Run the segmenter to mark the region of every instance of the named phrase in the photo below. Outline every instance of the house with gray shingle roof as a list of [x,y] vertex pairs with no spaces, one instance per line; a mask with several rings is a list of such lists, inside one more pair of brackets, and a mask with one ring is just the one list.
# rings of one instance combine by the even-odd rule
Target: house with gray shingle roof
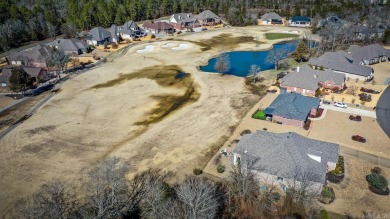
[[363,81],[372,80],[374,72],[372,68],[367,66],[360,65],[358,61],[350,54],[343,51],[339,51],[335,52],[328,52],[321,56],[317,58],[311,59],[309,61],[310,64],[317,67],[323,67],[327,69],[333,70],[334,72],[344,74],[346,78],[362,80]]
[[316,191],[321,191],[322,185],[326,184],[326,172],[336,169],[336,165],[339,155],[339,145],[327,142],[307,138],[293,132],[283,133],[273,133],[258,130],[255,133],[242,136],[237,146],[233,151],[233,161],[234,165],[240,164],[240,168],[246,168],[250,170],[254,173],[258,180],[267,185],[277,185],[283,189],[286,189],[295,182],[310,182],[310,188]]
[[[4,69],[2,69],[0,73],[0,92],[7,92],[11,91],[10,87],[9,78],[11,77],[12,73],[12,69],[8,68]],[[41,68],[27,67],[23,67],[24,71],[32,78],[34,84],[40,83],[39,82],[39,81],[44,79],[46,75],[46,71],[45,70]]]
[[373,44],[361,47],[356,45],[352,45],[348,50],[348,54],[349,54],[354,58],[355,62],[360,64],[363,65],[369,65],[387,61],[390,57],[390,50],[386,49],[382,46],[378,44]]
[[261,16],[259,23],[260,24],[264,25],[268,25],[273,24],[271,25],[279,24],[283,24],[283,20],[281,16],[274,12],[270,12]]
[[62,51],[66,54],[78,55],[86,52],[88,47],[88,44],[84,41],[83,41],[76,39],[57,39],[45,45],[50,46]]
[[47,68],[48,66],[47,61],[50,57],[52,50],[52,48],[46,45],[41,44],[43,45],[38,45],[23,51],[15,52],[10,52],[8,59],[11,65],[21,65],[30,67],[34,67]]
[[117,36],[113,38],[113,37],[110,31],[105,29],[101,27],[96,27],[92,29],[91,29],[89,33],[86,38],[88,44],[96,46],[100,45],[104,45],[106,43],[118,42]]
[[132,20],[131,20],[122,25],[123,26],[118,26],[117,31],[118,35],[123,39],[128,39],[132,40],[136,38],[143,37],[146,35],[145,31],[139,27],[137,23],[136,23]]
[[322,88],[334,90],[335,89],[342,90],[344,86],[345,78],[344,74],[335,73],[334,71],[327,69],[323,70],[316,70],[308,65],[298,66],[296,72],[289,73],[280,80],[280,87],[286,89],[287,92],[294,92],[309,96],[315,96],[316,92],[319,88]]
[[171,16],[169,20],[169,23],[175,27],[176,31],[182,31],[190,28],[194,28],[201,27],[199,20],[191,13],[176,13]]
[[207,10],[205,10],[195,16],[199,21],[201,26],[213,26],[217,24],[221,23],[221,18],[212,12],[213,11]]
[[267,117],[272,117],[272,121],[281,124],[286,125],[290,125],[294,126],[303,127],[309,115],[316,115],[320,103],[320,99],[312,97],[304,96],[298,93],[289,93],[279,94],[277,97],[264,111]]

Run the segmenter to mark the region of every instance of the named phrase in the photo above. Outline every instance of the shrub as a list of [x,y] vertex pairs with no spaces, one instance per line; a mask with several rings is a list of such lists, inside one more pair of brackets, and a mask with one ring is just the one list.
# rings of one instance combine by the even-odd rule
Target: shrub
[[373,173],[366,176],[366,179],[370,185],[380,190],[386,190],[388,186],[388,182],[386,178],[383,175],[375,173]]
[[329,219],[329,216],[328,211],[324,210],[321,210],[320,213],[321,216],[319,217],[322,219]]
[[263,131],[267,131],[267,128],[263,128]]
[[157,37],[153,34],[152,36],[151,34],[151,39],[153,39]]
[[322,92],[320,89],[317,89],[317,90],[315,94],[316,98],[317,97],[321,96]]
[[219,173],[223,173],[225,170],[225,166],[219,164],[217,167],[217,172]]
[[112,47],[113,49],[117,49],[118,48],[118,44],[114,43],[113,42]]
[[329,199],[333,197],[333,195],[332,188],[327,186],[324,186],[321,192],[321,195],[325,198],[329,198]]
[[203,173],[204,172],[200,169],[197,168],[193,169],[193,174],[195,175],[199,175]]
[[382,169],[379,167],[375,167],[371,169],[371,173],[381,174],[382,173]]
[[239,134],[242,136],[246,134],[251,134],[251,131],[247,129],[245,130],[244,130]]

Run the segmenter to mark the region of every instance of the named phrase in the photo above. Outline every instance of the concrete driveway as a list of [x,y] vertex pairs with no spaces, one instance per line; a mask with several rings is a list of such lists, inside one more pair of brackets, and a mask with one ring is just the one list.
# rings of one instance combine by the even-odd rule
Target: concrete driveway
[[381,127],[388,136],[390,139],[390,86],[388,87],[387,87],[381,96],[377,104],[376,112],[378,123],[379,123]]
[[[348,114],[356,115],[365,116],[373,118],[377,118],[375,111],[366,110],[357,108],[347,107],[349,108],[344,108],[336,107],[331,104],[329,105],[323,104],[322,103],[320,107],[325,109],[330,110],[347,113]],[[389,116],[388,118],[390,118]]]

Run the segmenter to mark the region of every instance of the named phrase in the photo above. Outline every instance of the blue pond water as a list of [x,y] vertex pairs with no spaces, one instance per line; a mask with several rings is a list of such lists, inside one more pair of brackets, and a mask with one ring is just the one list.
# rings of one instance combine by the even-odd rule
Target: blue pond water
[[[227,74],[243,77],[247,77],[251,65],[257,65],[261,67],[261,71],[267,70],[275,68],[274,63],[268,63],[266,60],[269,53],[272,50],[282,50],[288,52],[284,56],[285,59],[288,54],[292,52],[296,49],[298,42],[296,41],[290,41],[282,43],[278,44],[275,44],[271,50],[262,51],[244,51],[228,52],[230,63],[230,69]],[[213,58],[209,60],[208,65],[200,67],[200,70],[207,72],[212,72],[217,73],[215,66],[217,59]]]

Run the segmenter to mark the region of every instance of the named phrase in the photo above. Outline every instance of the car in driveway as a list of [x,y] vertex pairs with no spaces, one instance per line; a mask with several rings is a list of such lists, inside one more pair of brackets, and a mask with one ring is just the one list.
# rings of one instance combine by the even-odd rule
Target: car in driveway
[[343,108],[347,108],[347,105],[345,103],[341,102],[335,102],[333,105],[333,106]]
[[359,135],[353,135],[352,138],[352,140],[362,143],[366,143],[366,138],[363,137]]

